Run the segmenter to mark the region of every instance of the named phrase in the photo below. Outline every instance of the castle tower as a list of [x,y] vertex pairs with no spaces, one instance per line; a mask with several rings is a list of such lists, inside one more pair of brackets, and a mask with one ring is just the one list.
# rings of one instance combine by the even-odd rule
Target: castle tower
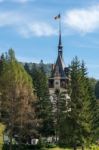
[[49,90],[50,94],[53,94],[57,89],[61,91],[66,91],[67,86],[69,81],[69,71],[68,67],[65,66],[63,58],[63,48],[62,44],[61,31],[61,16],[59,15],[55,18],[57,19],[58,17],[59,21],[59,35],[58,50],[58,54],[57,58],[56,63],[52,65],[52,69],[50,78],[49,79]]

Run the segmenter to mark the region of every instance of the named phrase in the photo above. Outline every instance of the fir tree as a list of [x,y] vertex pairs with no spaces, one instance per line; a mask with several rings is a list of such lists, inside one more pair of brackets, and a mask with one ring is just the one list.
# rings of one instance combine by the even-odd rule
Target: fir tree
[[31,75],[32,77],[34,86],[36,90],[37,95],[37,99],[36,110],[38,119],[42,120],[41,121],[39,128],[39,131],[42,136],[48,136],[52,135],[54,131],[53,130],[53,124],[52,113],[51,102],[49,98],[49,95],[48,82],[47,78],[42,65],[41,64],[40,68],[38,68],[35,66],[33,67]]
[[97,139],[98,141],[99,135],[99,104],[97,99],[96,101],[95,92],[94,94],[94,89],[90,83],[89,82],[89,86],[90,98],[90,105],[91,119],[91,132],[92,142],[96,143]]
[[98,80],[95,86],[95,92],[96,98],[98,101],[99,97],[99,82]]
[[53,109],[54,123],[55,129],[56,143],[62,145],[64,144],[64,141],[66,138],[66,136],[64,140],[64,132],[65,131],[67,130],[64,130],[65,128],[66,127],[65,124],[66,126],[65,121],[66,117],[70,110],[70,105],[69,107],[70,99],[67,93],[65,92],[67,91],[61,92],[58,88],[55,92],[53,102]]
[[76,149],[77,145],[82,145],[82,149],[83,149],[83,145],[88,141],[88,138],[90,134],[90,114],[89,110],[90,100],[88,88],[87,74],[86,69],[83,61],[82,64],[81,64],[77,57],[75,57],[71,64],[71,96],[71,113],[70,118],[72,123],[70,128],[74,131],[72,131],[71,143],[74,145],[74,149]]

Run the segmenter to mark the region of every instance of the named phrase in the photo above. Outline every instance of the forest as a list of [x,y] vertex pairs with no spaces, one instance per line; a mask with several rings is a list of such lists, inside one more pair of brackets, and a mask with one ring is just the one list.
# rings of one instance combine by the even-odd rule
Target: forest
[[[69,66],[70,72],[70,80],[68,86],[68,92],[70,96],[70,100],[68,102],[64,92],[56,92],[54,108],[52,103],[50,99],[48,84],[48,79],[50,75],[51,69],[51,64],[43,64],[42,60],[39,64],[33,63],[21,63],[16,59],[15,54],[13,49],[9,49],[8,52],[1,54],[0,61],[0,122],[3,127],[2,136],[3,134],[2,150],[30,150],[47,149],[59,146],[63,148],[72,148],[73,150],[77,150],[79,146],[82,150],[89,149],[93,146],[98,150],[99,140],[99,81],[93,78],[88,77],[88,71],[84,61],[80,61],[78,57],[74,57]],[[38,139],[38,143],[36,145],[32,145],[31,142],[32,139]],[[8,137],[8,142],[4,141],[4,137]],[[51,141],[47,141],[50,137]]]

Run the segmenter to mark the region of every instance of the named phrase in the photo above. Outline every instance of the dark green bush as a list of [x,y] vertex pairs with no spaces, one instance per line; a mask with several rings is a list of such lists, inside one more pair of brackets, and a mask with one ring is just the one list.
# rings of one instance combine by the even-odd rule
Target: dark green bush
[[[42,149],[38,146],[40,145],[21,145],[21,150],[40,150]],[[4,145],[2,150],[9,150],[9,145],[6,144]],[[13,150],[19,150],[19,145],[13,145]],[[44,149],[43,148],[43,150],[44,150]]]
[[46,143],[46,148],[55,148],[57,146],[55,144],[51,143]]

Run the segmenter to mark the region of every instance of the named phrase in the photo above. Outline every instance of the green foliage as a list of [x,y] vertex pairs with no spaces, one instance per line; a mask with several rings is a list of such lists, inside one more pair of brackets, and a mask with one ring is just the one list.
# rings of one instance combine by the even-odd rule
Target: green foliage
[[93,89],[92,88],[91,86],[90,88],[91,102],[90,106],[91,116],[91,131],[92,141],[94,142],[98,140],[99,138],[99,105],[98,100],[96,100]]
[[65,141],[66,139],[65,135],[64,137],[65,132],[63,131],[66,131],[66,125],[65,120],[67,115],[70,108],[69,105],[69,103],[70,99],[69,102],[67,98],[66,100],[66,97],[67,93],[65,92],[61,92],[60,90],[56,90],[53,99],[54,97],[53,102],[54,100],[53,105],[53,111],[54,109],[53,113],[54,119],[54,123],[55,131],[56,141],[58,144],[62,144],[64,139]]
[[1,123],[0,124],[0,149],[2,149],[4,143],[3,138],[5,127],[5,125]]
[[14,50],[10,49],[7,54],[3,56],[2,63],[2,69],[0,79],[1,102],[2,109],[1,110],[1,119],[6,125],[6,132],[8,132],[10,139],[10,143],[12,143],[12,138],[14,134],[16,134],[21,138],[20,136],[24,135],[24,132],[26,137],[27,133],[29,134],[30,128],[27,127],[31,125],[30,124],[34,125],[33,120],[34,122],[34,108],[32,107],[33,105],[34,99],[33,86],[31,77],[30,77],[24,69],[22,65],[19,64],[15,58]]
[[95,91],[96,99],[99,99],[99,82],[98,80],[95,86]]
[[45,148],[45,144],[41,137],[40,136],[39,141],[37,145],[38,148],[44,150]]
[[[87,71],[84,62],[80,62],[76,56],[71,63],[70,70],[71,77],[70,84],[68,84],[66,94],[65,92],[55,91],[54,104],[53,106],[49,97],[48,80],[45,71],[45,65],[41,62],[39,65],[35,64],[25,64],[24,68],[20,63],[18,63],[15,57],[14,51],[11,48],[8,53],[1,55],[0,66],[0,90],[1,112],[1,119],[6,125],[6,130],[10,138],[10,143],[12,139],[14,134],[18,135],[19,139],[18,141],[22,146],[21,149],[34,149],[38,148],[38,149],[42,148],[44,150],[45,145],[49,148],[54,147],[55,145],[47,143],[47,145],[42,141],[42,136],[47,137],[52,135],[56,135],[59,145],[63,147],[68,146],[75,147],[85,145],[90,145],[91,142],[95,143],[99,138],[99,105],[97,101],[99,93],[98,90],[99,86],[99,82],[96,83],[96,80],[87,78]],[[22,143],[26,143],[27,139],[32,136],[35,137],[40,137],[38,145],[33,147],[33,146],[22,145]],[[71,99],[66,98],[67,93],[71,94]],[[98,150],[98,147],[94,145],[90,148]],[[13,145],[14,150],[18,148],[17,145]],[[4,149],[8,148],[4,144]],[[96,93],[96,98],[94,97]]]
[[90,150],[99,150],[99,146],[94,144],[90,146]]
[[[25,145],[21,145],[21,149],[20,150],[45,150],[45,148],[42,149],[42,148],[37,145],[27,145],[23,144]],[[19,147],[18,145],[13,145],[12,148],[12,150],[19,150]],[[7,144],[4,145],[2,150],[9,150],[9,145],[5,145]]]
[[95,88],[97,81],[95,78],[89,78],[89,82],[93,90],[95,90]]
[[[42,63],[24,63],[26,64],[22,63],[21,63],[27,71],[29,74],[31,72],[34,67],[35,66],[38,70],[40,68],[41,64]],[[44,72],[45,72],[47,77],[49,77],[51,74],[52,64],[43,64],[42,67],[43,65]]]
[[55,144],[51,143],[46,143],[46,148],[55,148],[57,146]]
[[27,67],[25,64],[25,68],[29,74],[30,74],[32,78],[33,84],[34,85],[37,96],[37,99],[35,107],[36,109],[36,114],[39,121],[40,119],[40,123],[38,120],[38,129],[40,134],[44,136],[48,136],[53,134],[54,130],[53,132],[53,126],[52,113],[51,102],[49,98],[49,97],[48,80],[45,73],[43,66],[43,64],[41,64],[40,67],[38,67],[34,65],[33,64],[32,68],[30,72],[27,64]]
[[91,131],[90,124],[90,114],[89,110],[90,100],[90,96],[88,82],[87,74],[86,69],[83,61],[81,64],[77,57],[75,57],[72,62],[70,67],[71,73],[71,99],[69,105],[71,109],[72,110],[67,113],[66,112],[65,118],[62,123],[63,125],[61,128],[61,133],[64,133],[62,134],[61,135],[61,145],[73,146],[74,147],[85,144],[87,140],[87,143],[90,137],[90,129]]

